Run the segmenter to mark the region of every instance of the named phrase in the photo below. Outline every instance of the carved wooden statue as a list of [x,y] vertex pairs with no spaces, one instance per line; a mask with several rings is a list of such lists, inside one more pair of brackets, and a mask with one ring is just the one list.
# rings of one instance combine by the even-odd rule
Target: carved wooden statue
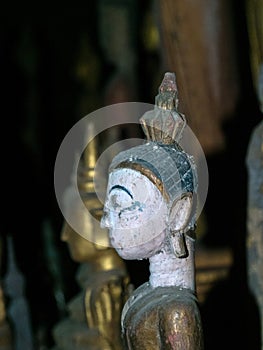
[[32,350],[34,349],[34,343],[32,327],[30,316],[30,312],[27,301],[25,295],[25,279],[22,273],[19,269],[17,265],[15,255],[12,236],[8,236],[7,241],[8,261],[6,274],[4,278],[4,291],[6,295],[10,298],[8,305],[7,311],[12,329],[13,346],[14,350],[21,350],[25,349]]
[[[10,319],[7,315],[7,307],[9,306],[7,301],[7,297],[4,284],[4,280],[3,278],[0,282],[0,350],[13,350],[14,348],[14,339],[15,335],[13,334],[13,330],[11,325],[10,323]],[[4,238],[0,237],[0,255],[1,259],[0,260],[1,264],[0,265],[2,269],[2,259],[3,239]]]
[[196,210],[197,178],[196,168],[193,159],[178,144],[186,122],[184,116],[177,112],[177,90],[174,73],[166,73],[159,90],[154,110],[144,114],[140,121],[148,140],[144,144],[119,153],[113,160],[110,166],[107,191],[102,226],[108,227],[111,243],[121,257],[125,259],[150,259],[150,276],[149,281],[137,288],[124,306],[122,314],[122,329],[125,349],[148,350],[167,349],[198,350],[203,348],[202,327],[195,287],[195,268],[194,257]]
[[[107,238],[107,232],[102,232],[99,222],[102,214],[102,206],[95,193],[93,179],[97,147],[94,138],[88,145],[78,167],[78,187],[84,203],[88,210],[96,217],[98,221],[93,221],[76,206],[72,189],[70,187],[65,196],[65,204],[82,226],[83,232],[82,236],[74,231],[65,220],[60,238],[68,244],[70,255],[74,261],[81,263],[77,275],[77,281],[81,288],[81,292],[68,303],[69,317],[57,325],[54,330],[54,338],[57,345],[55,349],[64,350],[80,350],[84,349],[97,350],[122,350],[122,345],[120,324],[121,312],[124,304],[128,297],[130,287],[128,274],[124,262],[118,255],[114,249],[107,246],[95,244],[95,236],[105,234]],[[86,231],[94,238],[93,242],[84,238]]]
[[[246,163],[247,163],[248,175],[248,195],[247,218],[247,250],[248,270],[249,286],[252,293],[255,297],[258,305],[261,322],[261,347],[263,350],[263,268],[262,270],[263,264],[263,120],[253,129],[248,148]],[[261,65],[259,77],[258,94],[261,110],[263,113],[263,65]]]
[[202,146],[206,155],[210,155],[226,149],[226,141],[222,126],[225,120],[231,118],[235,115],[237,106],[240,96],[240,76],[238,70],[238,53],[235,36],[235,30],[233,18],[236,15],[233,10],[233,2],[226,0],[189,0],[183,1],[165,0],[156,0],[156,13],[160,36],[162,63],[163,69],[167,70],[176,71],[177,81],[180,88],[180,109],[187,116],[188,124],[194,132]]
[[[248,280],[250,289],[256,300],[258,306],[261,323],[261,349],[263,349],[263,256],[263,120],[253,129],[248,146],[246,162],[248,173],[248,192],[247,215],[247,256]],[[263,112],[263,0],[246,0],[247,29],[249,38],[249,44],[250,64],[254,88],[257,98],[260,111]]]

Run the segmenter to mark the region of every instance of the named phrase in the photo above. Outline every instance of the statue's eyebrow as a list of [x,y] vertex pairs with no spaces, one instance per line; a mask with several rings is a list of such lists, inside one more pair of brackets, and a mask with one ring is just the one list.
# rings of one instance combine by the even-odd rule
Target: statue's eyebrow
[[110,194],[112,190],[117,189],[119,189],[125,191],[131,198],[132,200],[133,198],[133,197],[131,193],[130,193],[128,189],[127,189],[123,186],[119,185],[115,185],[110,189],[109,194]]

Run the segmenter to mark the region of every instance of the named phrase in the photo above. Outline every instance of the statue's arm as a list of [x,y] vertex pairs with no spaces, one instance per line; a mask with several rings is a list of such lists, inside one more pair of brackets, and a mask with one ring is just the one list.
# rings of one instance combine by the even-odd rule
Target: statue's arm
[[111,344],[111,349],[119,349],[118,344],[121,344],[121,312],[126,299],[126,295],[124,295],[123,286],[126,282],[124,281],[112,278],[113,279],[93,287],[86,289],[84,301],[85,305],[86,319],[89,328],[97,328],[101,336]]
[[162,344],[167,344],[165,349],[178,350],[199,350],[203,349],[202,325],[198,307],[194,299],[192,298],[181,298],[178,300],[172,300],[173,296],[171,296],[171,301],[167,300],[167,304],[159,310],[159,317],[160,321],[159,326],[159,332]]

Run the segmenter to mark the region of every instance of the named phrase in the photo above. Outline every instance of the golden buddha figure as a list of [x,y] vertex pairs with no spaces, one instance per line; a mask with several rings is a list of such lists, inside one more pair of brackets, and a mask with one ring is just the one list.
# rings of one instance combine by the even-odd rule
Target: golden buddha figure
[[[60,238],[67,243],[70,255],[73,260],[80,263],[76,278],[82,291],[68,303],[69,317],[58,324],[54,330],[54,338],[57,345],[55,349],[64,350],[98,349],[103,350],[122,350],[122,342],[120,328],[120,321],[122,308],[128,297],[130,288],[129,278],[124,261],[118,255],[115,250],[108,245],[108,233],[100,228],[99,222],[102,212],[102,206],[95,192],[93,180],[96,157],[96,142],[94,138],[86,148],[79,164],[77,172],[79,193],[86,207],[97,220],[92,220],[81,211],[84,209],[78,208],[70,187],[65,196],[65,205],[75,219],[79,221],[83,231],[82,235],[74,231],[68,222],[64,222]],[[95,237],[89,241],[85,236]],[[98,245],[96,237],[100,237]]]
[[121,257],[128,260],[140,259],[149,259],[150,273],[149,281],[143,284],[133,292],[123,308],[121,323],[125,349],[134,350],[154,350],[165,349],[198,350],[203,349],[202,326],[195,286],[195,266],[194,259],[197,183],[196,167],[192,157],[187,154],[178,143],[186,125],[185,117],[177,111],[177,90],[174,73],[166,73],[156,98],[156,105],[153,111],[146,112],[140,120],[148,142],[119,153],[114,157],[110,166],[102,226],[109,228],[109,236],[113,246]]

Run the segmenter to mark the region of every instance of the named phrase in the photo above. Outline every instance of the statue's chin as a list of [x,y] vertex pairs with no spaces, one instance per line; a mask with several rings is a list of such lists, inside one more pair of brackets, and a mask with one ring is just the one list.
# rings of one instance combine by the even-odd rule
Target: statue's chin
[[147,259],[156,254],[162,248],[164,240],[165,240],[165,231],[162,232],[162,233],[150,240],[144,243],[136,245],[130,246],[122,246],[118,244],[116,244],[116,240],[112,242],[112,245],[115,249],[120,257],[127,260],[138,260]]

